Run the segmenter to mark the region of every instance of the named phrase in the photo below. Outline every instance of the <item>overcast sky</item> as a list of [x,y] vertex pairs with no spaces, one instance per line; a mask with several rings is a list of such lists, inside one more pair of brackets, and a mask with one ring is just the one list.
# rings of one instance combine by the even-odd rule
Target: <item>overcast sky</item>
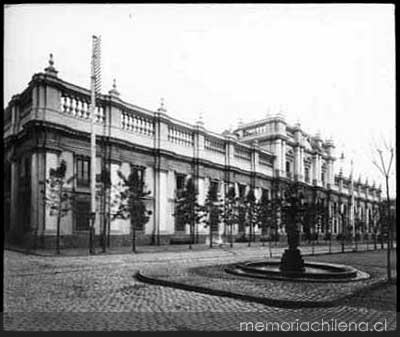
[[[218,132],[237,125],[239,119],[248,122],[265,117],[268,111],[273,114],[282,110],[291,124],[299,120],[305,131],[314,134],[319,130],[323,138],[333,137],[338,157],[343,150],[347,161],[344,166],[345,173],[349,173],[351,157],[354,162],[354,175],[384,183],[371,161],[371,142],[381,143],[383,137],[395,146],[395,58],[394,5],[279,5],[275,4],[235,5],[106,5],[52,5],[37,5],[13,5],[5,8],[4,100],[6,104],[12,96],[25,88],[34,73],[42,71],[47,64],[49,53],[53,53],[56,67],[62,79],[89,88],[90,70],[91,36],[96,33],[102,35],[102,61],[103,93],[109,92],[114,76],[122,99],[148,109],[156,109],[163,96],[169,115],[193,124],[201,112],[207,129]],[[392,195],[396,186],[392,178]]]

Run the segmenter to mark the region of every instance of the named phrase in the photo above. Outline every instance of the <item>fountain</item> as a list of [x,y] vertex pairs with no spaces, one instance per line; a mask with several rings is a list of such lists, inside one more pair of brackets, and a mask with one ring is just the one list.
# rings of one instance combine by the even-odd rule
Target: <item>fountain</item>
[[288,243],[288,247],[283,254],[281,260],[275,260],[256,262],[249,262],[238,264],[224,270],[232,274],[257,278],[287,280],[292,280],[322,282],[340,282],[353,281],[368,278],[368,274],[361,272],[350,266],[326,263],[308,262],[304,262],[303,258],[299,249],[300,239],[300,233],[299,228],[302,221],[302,215],[304,211],[303,195],[299,190],[298,185],[294,184],[289,188],[287,197],[283,208],[286,218],[286,228]]

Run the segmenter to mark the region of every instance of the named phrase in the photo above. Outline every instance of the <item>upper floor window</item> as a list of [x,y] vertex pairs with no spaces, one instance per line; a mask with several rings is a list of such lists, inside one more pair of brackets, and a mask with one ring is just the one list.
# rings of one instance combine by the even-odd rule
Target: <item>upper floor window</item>
[[85,187],[90,185],[90,159],[88,158],[84,158],[80,157],[82,158],[77,158],[76,163],[77,166],[76,173],[77,186],[83,186]]
[[135,175],[137,178],[138,183],[139,183],[142,190],[143,192],[144,186],[144,174],[145,168],[140,166],[136,166],[132,165],[131,168],[131,174]]
[[310,182],[310,173],[309,168],[306,167],[305,170],[305,180],[307,183]]
[[177,174],[176,177],[176,187],[177,191],[183,190],[185,186],[185,175],[183,174]]
[[262,188],[262,196],[266,198],[268,201],[270,197],[269,193],[269,190],[264,188]]
[[239,193],[239,197],[243,197],[245,196],[246,186],[247,185],[239,184],[238,183]]
[[289,173],[290,173],[290,162],[288,161],[286,161],[286,172]]

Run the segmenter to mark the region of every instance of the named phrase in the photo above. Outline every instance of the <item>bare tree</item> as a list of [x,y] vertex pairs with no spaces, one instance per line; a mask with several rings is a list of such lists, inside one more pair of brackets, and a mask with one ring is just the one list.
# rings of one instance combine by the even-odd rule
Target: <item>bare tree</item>
[[375,158],[371,161],[374,165],[379,171],[385,179],[386,191],[387,211],[386,209],[387,214],[386,218],[388,235],[387,263],[387,274],[388,280],[391,280],[391,273],[390,258],[391,252],[390,252],[392,236],[392,231],[390,203],[389,183],[389,179],[391,174],[391,170],[394,157],[394,147],[383,138],[383,147],[376,146],[376,143],[374,147]]
[[73,201],[74,197],[70,191],[66,189],[66,185],[70,184],[76,176],[71,176],[70,178],[66,178],[66,173],[67,167],[66,163],[63,159],[56,169],[50,168],[49,173],[49,177],[46,181],[45,191],[41,191],[46,205],[50,211],[50,216],[57,216],[56,235],[56,253],[60,255],[60,250],[61,218],[67,215],[69,211],[73,209]]

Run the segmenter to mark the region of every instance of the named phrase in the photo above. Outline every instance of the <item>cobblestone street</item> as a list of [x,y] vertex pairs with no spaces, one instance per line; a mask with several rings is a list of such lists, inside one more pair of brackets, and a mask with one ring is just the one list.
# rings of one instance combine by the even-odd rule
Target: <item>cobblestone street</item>
[[[135,279],[134,275],[137,271],[150,272],[161,268],[174,270],[179,267],[193,267],[235,262],[268,256],[267,247],[246,248],[172,252],[111,255],[47,257],[31,255],[10,251],[5,251],[4,280],[4,329],[9,330],[238,330],[240,321],[267,321],[272,322],[334,320],[379,322],[386,320],[387,329],[394,329],[396,325],[396,314],[395,305],[390,300],[395,294],[395,285],[389,285],[374,292],[375,305],[359,295],[355,299],[350,298],[341,305],[327,308],[288,309],[266,306],[266,305],[165,287],[145,284]],[[386,251],[347,253],[351,260],[376,261],[373,256],[385,257]],[[324,258],[334,261],[343,254],[313,256],[313,260]],[[385,274],[385,264],[374,267],[375,272]],[[281,248],[276,248],[273,254],[279,254]],[[315,251],[321,251],[327,248],[317,247]],[[378,298],[382,298],[387,301],[381,304]]]

